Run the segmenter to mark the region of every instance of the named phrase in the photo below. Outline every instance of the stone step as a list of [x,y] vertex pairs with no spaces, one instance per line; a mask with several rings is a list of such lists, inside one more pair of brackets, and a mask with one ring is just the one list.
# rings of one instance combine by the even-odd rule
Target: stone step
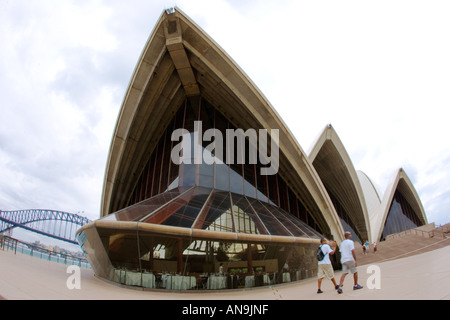
[[399,238],[391,239],[377,243],[377,252],[374,252],[372,243],[370,246],[365,255],[364,255],[362,247],[359,243],[355,243],[355,252],[357,257],[358,265],[362,265],[375,263],[387,260],[395,259],[422,253],[444,247],[445,246],[450,245],[450,238],[435,237],[431,238],[424,237],[412,234],[406,235]]

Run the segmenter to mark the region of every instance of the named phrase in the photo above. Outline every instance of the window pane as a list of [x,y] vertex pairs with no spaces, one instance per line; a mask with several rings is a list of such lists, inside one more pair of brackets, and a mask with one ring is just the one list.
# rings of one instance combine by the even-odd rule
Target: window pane
[[234,193],[241,194],[243,194],[243,182],[244,180],[240,172],[234,170],[240,170],[242,167],[242,165],[233,165],[235,166],[231,167],[230,174],[230,191]]
[[203,163],[199,165],[199,185],[202,186],[213,188],[214,184],[214,164],[209,164]]
[[209,195],[209,189],[201,188],[196,188],[193,196],[188,203],[180,207],[165,220],[162,224],[165,225],[183,227],[187,228],[191,227],[201,210]]
[[270,212],[263,204],[263,203],[255,199],[249,199],[250,203],[269,232],[272,236],[273,235],[292,236],[286,229]]
[[220,190],[230,191],[229,180],[229,167],[225,164],[216,164],[215,169],[216,167],[215,180],[215,187]]
[[230,196],[228,192],[215,192],[213,201],[209,210],[205,217],[204,222],[202,225],[202,229],[212,230],[216,231],[227,232],[233,232],[233,222],[231,208],[231,203]]
[[266,229],[259,218],[255,213],[249,202],[248,202],[246,197],[240,196],[234,194],[232,195],[233,205],[233,209],[232,207],[235,222],[236,232],[246,233],[261,234],[268,234]]

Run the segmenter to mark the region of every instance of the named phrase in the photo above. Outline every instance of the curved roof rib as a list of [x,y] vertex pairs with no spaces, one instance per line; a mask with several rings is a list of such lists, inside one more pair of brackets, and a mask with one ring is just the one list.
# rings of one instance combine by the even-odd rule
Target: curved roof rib
[[142,170],[156,144],[178,108],[186,98],[195,100],[199,95],[208,101],[238,128],[245,130],[252,128],[279,129],[279,173],[285,180],[307,209],[314,217],[321,228],[338,240],[343,239],[343,231],[339,219],[322,183],[304,152],[277,113],[262,94],[245,74],[221,48],[179,9],[168,12],[163,12],[143,50],[131,80],[120,111],[110,149],[104,180],[101,207],[101,217],[123,208],[135,180]]
[[372,238],[372,241],[379,241],[382,235],[383,231],[394,196],[397,191],[402,195],[411,207],[419,220],[423,225],[427,224],[427,218],[421,201],[411,181],[404,170],[401,167],[396,173],[387,187],[380,205],[374,216],[374,220],[372,221],[374,230]]
[[334,129],[331,125],[327,125],[315,143],[309,155],[309,158],[326,188],[330,196],[337,201],[344,210],[355,227],[362,241],[371,237],[370,221],[363,190],[361,186],[360,181],[349,156],[342,142]]

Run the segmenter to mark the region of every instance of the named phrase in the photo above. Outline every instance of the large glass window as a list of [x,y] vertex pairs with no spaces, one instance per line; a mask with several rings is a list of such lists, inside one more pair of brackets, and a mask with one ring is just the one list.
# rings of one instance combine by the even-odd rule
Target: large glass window
[[363,242],[361,238],[361,234],[344,208],[334,195],[328,190],[330,197],[337,212],[344,230],[350,232],[352,235],[352,239],[362,244]]
[[189,228],[192,226],[200,211],[204,205],[210,193],[210,189],[197,188],[193,194],[189,202],[180,207],[176,212],[170,215],[166,220],[162,222],[163,225],[174,226]]
[[236,229],[236,232],[242,233],[257,234],[268,234],[267,229],[251,206],[246,197],[242,197],[234,194],[232,196],[232,207]]
[[212,231],[229,232],[235,232],[234,223],[231,209],[230,204],[230,194],[227,192],[214,192],[211,197],[212,198],[208,206],[207,211],[204,216],[199,219],[199,223],[197,225],[199,229],[204,229]]
[[[168,236],[135,230],[125,231],[98,228],[98,237],[86,237],[84,247],[88,250],[103,251],[110,262],[109,272],[106,268],[101,276],[123,285],[148,289],[189,290],[215,290],[249,288],[292,282],[316,275],[317,262],[312,258],[316,249],[316,245],[301,244],[290,245],[254,243]],[[91,242],[95,238],[100,238],[101,242]],[[228,222],[219,222],[220,226]],[[100,266],[94,263],[95,268]],[[92,229],[89,234],[96,231]]]
[[382,234],[382,238],[379,240],[384,240],[388,235],[401,232],[405,230],[412,229],[422,225],[417,215],[414,211],[411,206],[399,191],[396,191],[388,214]]
[[[255,138],[253,132],[258,132],[259,128],[249,129],[248,132],[234,127],[225,117],[206,101],[201,99],[198,105],[192,106],[188,100],[183,104],[151,153],[149,159],[138,180],[135,189],[129,198],[128,205],[132,205],[167,191],[181,187],[201,186],[243,195],[253,199],[257,199],[265,203],[274,204],[304,221],[318,231],[321,232],[311,215],[306,210],[279,174],[271,175],[260,175],[261,169],[267,166],[254,159]],[[200,210],[187,207],[179,207],[179,214],[184,217],[175,225],[185,224],[191,210]],[[181,163],[175,163],[170,155],[177,145]],[[184,130],[177,141],[171,141],[173,132],[178,129]],[[232,131],[233,142],[227,141],[227,130]],[[176,223],[173,217],[168,223]],[[234,155],[228,159],[229,152]],[[290,234],[289,230],[283,233]]]

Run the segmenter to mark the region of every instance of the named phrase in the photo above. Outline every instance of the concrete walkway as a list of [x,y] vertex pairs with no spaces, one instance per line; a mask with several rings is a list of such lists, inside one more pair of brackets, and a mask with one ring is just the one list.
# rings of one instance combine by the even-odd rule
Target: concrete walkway
[[[67,266],[20,254],[15,255],[10,251],[0,251],[0,297],[11,300],[51,300],[55,299],[59,300],[82,299],[86,300],[101,299],[125,300],[130,299],[167,300],[307,300],[315,299],[324,300],[330,299],[334,300],[403,299],[409,300],[436,299],[450,300],[450,245],[440,249],[401,259],[376,264],[378,273],[370,270],[369,265],[359,266],[359,283],[364,286],[363,290],[352,291],[353,278],[349,275],[344,281],[344,294],[338,295],[335,291],[331,282],[325,279],[322,285],[323,294],[317,295],[317,279],[311,279],[291,284],[245,290],[234,290],[219,292],[184,292],[146,291],[124,288],[106,282],[95,277],[90,269],[82,269],[81,276],[81,289],[69,290],[66,283],[71,274],[67,273]],[[369,289],[371,284],[379,287],[379,289]],[[340,277],[341,273],[337,271],[336,280]]]

